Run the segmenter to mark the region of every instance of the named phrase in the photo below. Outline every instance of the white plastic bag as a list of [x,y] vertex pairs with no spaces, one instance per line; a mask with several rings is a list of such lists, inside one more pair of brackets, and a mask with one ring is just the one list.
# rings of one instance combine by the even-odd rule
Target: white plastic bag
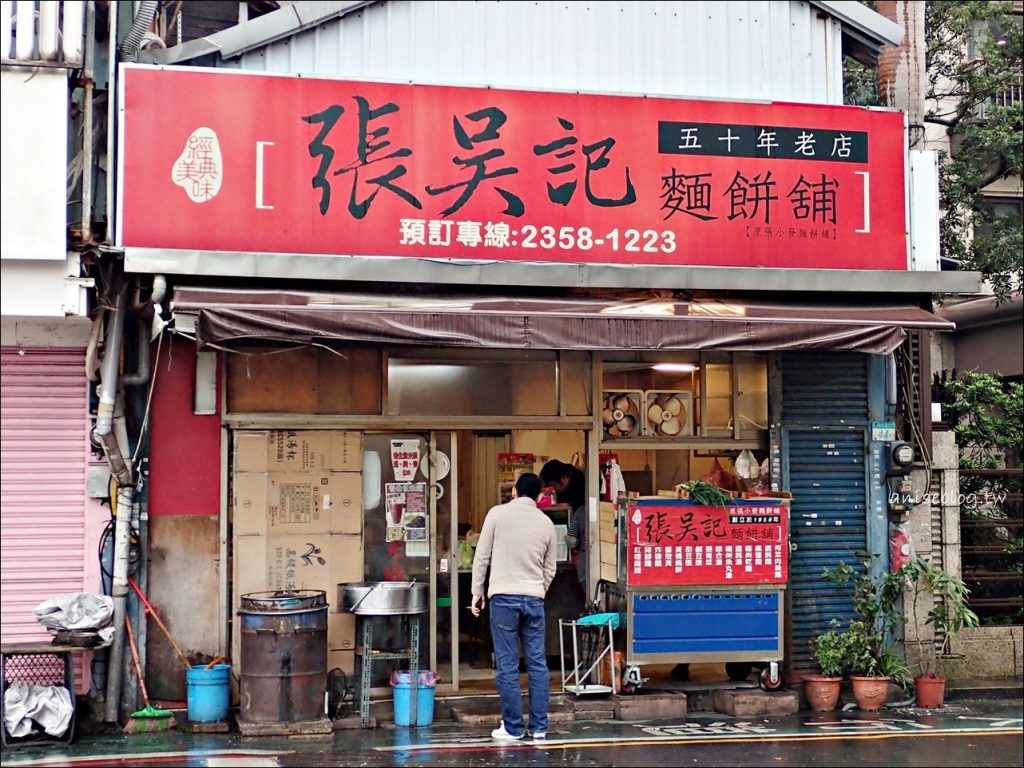
[[112,597],[85,592],[65,594],[48,599],[39,604],[33,611],[37,620],[47,628],[53,630],[94,630],[109,624],[113,616],[114,604]]
[[56,737],[63,736],[69,726],[73,712],[70,693],[64,686],[55,686],[23,685],[14,681],[4,693],[4,726],[12,737],[22,737],[31,733],[33,720],[39,724],[48,735]]
[[760,477],[761,471],[760,466],[751,450],[745,448],[739,455],[734,463],[736,473],[739,478],[746,480],[756,480]]

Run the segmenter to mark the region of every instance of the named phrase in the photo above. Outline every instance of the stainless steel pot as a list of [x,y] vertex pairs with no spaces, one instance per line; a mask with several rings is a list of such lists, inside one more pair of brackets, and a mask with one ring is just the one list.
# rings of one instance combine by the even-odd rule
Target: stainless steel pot
[[338,583],[338,602],[342,611],[350,612],[360,615],[397,615],[421,613],[428,611],[428,591],[426,583],[414,582],[383,581],[379,582]]

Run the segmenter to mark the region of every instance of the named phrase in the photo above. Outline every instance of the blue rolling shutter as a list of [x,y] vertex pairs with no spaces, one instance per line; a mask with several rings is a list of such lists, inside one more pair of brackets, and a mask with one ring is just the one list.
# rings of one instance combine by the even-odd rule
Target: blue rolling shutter
[[789,610],[789,666],[794,670],[815,668],[807,642],[828,629],[833,618],[846,620],[854,617],[850,596],[821,581],[822,570],[842,560],[859,568],[855,552],[868,548],[867,525],[868,503],[866,453],[869,418],[868,389],[868,357],[853,353],[795,353],[782,355],[782,446],[785,488],[794,494],[791,509],[791,541],[797,547],[791,558],[788,590]]

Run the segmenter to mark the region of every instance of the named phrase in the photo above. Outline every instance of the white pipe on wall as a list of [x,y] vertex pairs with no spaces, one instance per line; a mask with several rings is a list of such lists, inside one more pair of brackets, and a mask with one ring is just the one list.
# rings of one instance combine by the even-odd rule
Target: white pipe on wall
[[39,58],[43,61],[56,61],[58,57],[58,33],[60,4],[56,2],[42,2],[39,7],[38,25],[39,41]]
[[117,88],[117,45],[119,4],[117,0],[112,0],[108,5],[108,68],[107,91],[107,137],[106,160],[106,241],[110,243],[114,242],[116,234],[114,189],[117,163],[115,152],[115,128],[118,109]]
[[119,486],[117,494],[112,591],[114,603],[114,624],[115,632],[108,657],[105,719],[109,722],[117,722],[120,716],[121,686],[123,678],[124,656],[124,620],[128,583],[129,539],[132,508],[134,501],[134,488],[130,486]]
[[35,17],[34,2],[30,0],[17,0],[15,22],[17,26],[16,30],[15,55],[16,59],[23,61],[32,61],[35,39]]
[[2,50],[0,50],[0,57],[6,59],[10,57],[12,45],[12,7],[10,2],[5,1],[0,3],[0,45],[2,45]]
[[[83,61],[84,50],[83,25],[83,16],[87,7],[90,14],[95,14],[95,0],[89,0],[85,3],[76,1],[62,3],[63,16],[62,21],[62,41],[63,59],[67,64],[78,65]],[[90,43],[94,42],[90,38]]]
[[94,68],[95,48],[94,35],[95,25],[94,2],[90,0],[87,11],[88,54],[84,60],[83,85],[83,131],[82,154],[83,159],[81,209],[82,220],[81,224],[82,242],[88,245],[92,240],[93,182],[93,172],[95,161],[93,134],[94,112]]

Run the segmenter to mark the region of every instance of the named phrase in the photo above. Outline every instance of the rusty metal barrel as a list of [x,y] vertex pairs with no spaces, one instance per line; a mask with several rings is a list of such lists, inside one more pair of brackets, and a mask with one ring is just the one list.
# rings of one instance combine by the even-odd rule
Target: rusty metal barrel
[[241,621],[240,719],[250,723],[299,722],[324,718],[327,666],[328,605],[325,592],[316,590],[258,592],[242,595],[239,614]]

